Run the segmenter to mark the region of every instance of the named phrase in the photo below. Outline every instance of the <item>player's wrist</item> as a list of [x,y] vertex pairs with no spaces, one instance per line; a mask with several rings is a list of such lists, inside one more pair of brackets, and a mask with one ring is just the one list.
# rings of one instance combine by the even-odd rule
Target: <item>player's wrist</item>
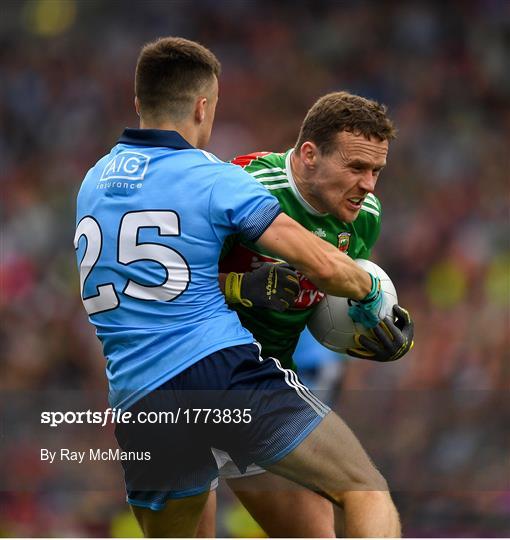
[[242,273],[231,272],[227,274],[225,281],[225,296],[227,303],[232,304],[241,304],[246,307],[250,307],[253,305],[250,300],[241,296],[241,288],[244,274]]
[[367,295],[359,301],[362,304],[368,304],[378,299],[381,295],[381,286],[380,279],[376,276],[375,276],[370,273],[367,274],[370,276],[371,282],[371,288]]
[[381,308],[383,301],[383,294],[379,278],[369,273],[371,280],[371,290],[364,298],[354,303],[349,309],[349,315],[354,321],[360,323],[367,328],[372,328],[378,325],[382,318],[380,315]]

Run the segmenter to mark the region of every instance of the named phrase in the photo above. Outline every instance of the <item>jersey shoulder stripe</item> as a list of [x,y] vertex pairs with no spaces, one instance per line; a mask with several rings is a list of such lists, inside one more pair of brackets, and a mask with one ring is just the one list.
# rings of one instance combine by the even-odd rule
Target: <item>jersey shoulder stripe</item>
[[365,198],[364,203],[374,207],[375,208],[379,210],[381,209],[381,204],[379,200],[376,196],[371,193],[369,193]]
[[256,152],[244,156],[240,156],[233,159],[232,163],[240,165],[256,180],[269,190],[274,190],[286,188],[290,188],[289,180],[286,173],[285,164],[285,154],[273,152]]
[[369,192],[365,198],[362,204],[362,210],[379,217],[381,213],[381,204],[377,197]]
[[264,184],[264,188],[265,186],[268,190],[272,190],[284,188],[289,188],[291,187],[289,182],[282,182],[284,183],[270,184]]
[[380,216],[380,212],[372,207],[364,205],[362,205],[361,210],[363,210],[366,212],[367,212],[376,216]]
[[257,170],[251,173],[254,177],[272,175],[280,175],[284,173],[284,169],[280,167],[275,167],[271,168],[266,168]]
[[372,208],[375,210],[379,211],[379,207],[374,203],[370,201],[364,200],[362,204],[363,206],[367,206]]
[[280,174],[272,176],[264,176],[260,177],[253,174],[252,175],[256,180],[265,185],[269,184],[283,180],[287,180],[288,182],[288,178],[286,174]]

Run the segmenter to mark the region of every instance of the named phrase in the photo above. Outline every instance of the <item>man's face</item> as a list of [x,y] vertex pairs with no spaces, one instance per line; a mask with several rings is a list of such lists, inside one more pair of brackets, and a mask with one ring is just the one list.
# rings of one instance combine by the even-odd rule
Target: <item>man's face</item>
[[212,83],[205,89],[204,95],[207,99],[204,108],[205,116],[200,128],[199,137],[197,145],[198,148],[205,148],[209,142],[213,125],[218,98],[218,81],[216,77],[214,77]]
[[380,172],[385,165],[388,151],[388,141],[380,141],[373,137],[370,141],[363,136],[344,131],[337,134],[335,148],[329,155],[325,156],[318,154],[313,174],[309,182],[308,188],[313,197],[316,209],[322,212],[326,212],[345,222],[352,222],[357,218],[366,195],[373,192]]

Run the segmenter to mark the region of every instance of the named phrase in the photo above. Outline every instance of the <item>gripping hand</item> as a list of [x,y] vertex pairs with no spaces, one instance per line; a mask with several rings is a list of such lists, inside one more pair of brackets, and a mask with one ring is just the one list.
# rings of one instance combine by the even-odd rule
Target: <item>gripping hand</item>
[[380,314],[383,306],[384,294],[381,287],[379,278],[369,273],[372,281],[371,291],[367,295],[366,297],[359,301],[351,300],[352,304],[348,311],[348,313],[352,320],[361,324],[367,328],[373,328],[378,325],[382,318]]
[[348,349],[347,353],[351,356],[382,362],[392,361],[400,358],[414,347],[414,324],[407,310],[395,304],[393,311],[396,317],[395,323],[389,315],[375,327],[371,331],[373,337],[369,337],[362,334],[355,334],[354,339],[356,344],[356,348]]
[[295,301],[299,293],[299,280],[296,273],[287,263],[265,263],[251,272],[241,273],[230,272],[227,276],[225,284],[225,293],[226,299],[229,304],[241,303],[245,308],[254,306],[267,308],[282,312],[289,308]]

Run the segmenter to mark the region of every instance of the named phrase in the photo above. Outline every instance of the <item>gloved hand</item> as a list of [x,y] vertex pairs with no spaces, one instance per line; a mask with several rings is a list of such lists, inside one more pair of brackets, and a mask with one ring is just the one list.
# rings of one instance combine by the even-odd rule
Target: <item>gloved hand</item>
[[246,307],[263,307],[282,312],[289,308],[293,304],[299,293],[299,280],[295,271],[287,263],[263,263],[260,267],[250,272],[240,273],[230,272],[227,276],[225,284],[225,295],[228,304],[240,303]]
[[379,278],[369,273],[372,281],[372,285],[371,290],[366,297],[359,301],[350,300],[351,306],[348,311],[348,313],[352,320],[361,324],[367,328],[373,328],[379,324],[383,318],[381,315],[384,299],[384,294],[381,287]]
[[407,310],[397,305],[393,306],[393,312],[396,317],[395,323],[389,315],[375,327],[371,330],[372,338],[361,334],[355,334],[356,348],[348,349],[347,352],[350,356],[382,362],[392,361],[400,358],[414,347],[414,324]]

